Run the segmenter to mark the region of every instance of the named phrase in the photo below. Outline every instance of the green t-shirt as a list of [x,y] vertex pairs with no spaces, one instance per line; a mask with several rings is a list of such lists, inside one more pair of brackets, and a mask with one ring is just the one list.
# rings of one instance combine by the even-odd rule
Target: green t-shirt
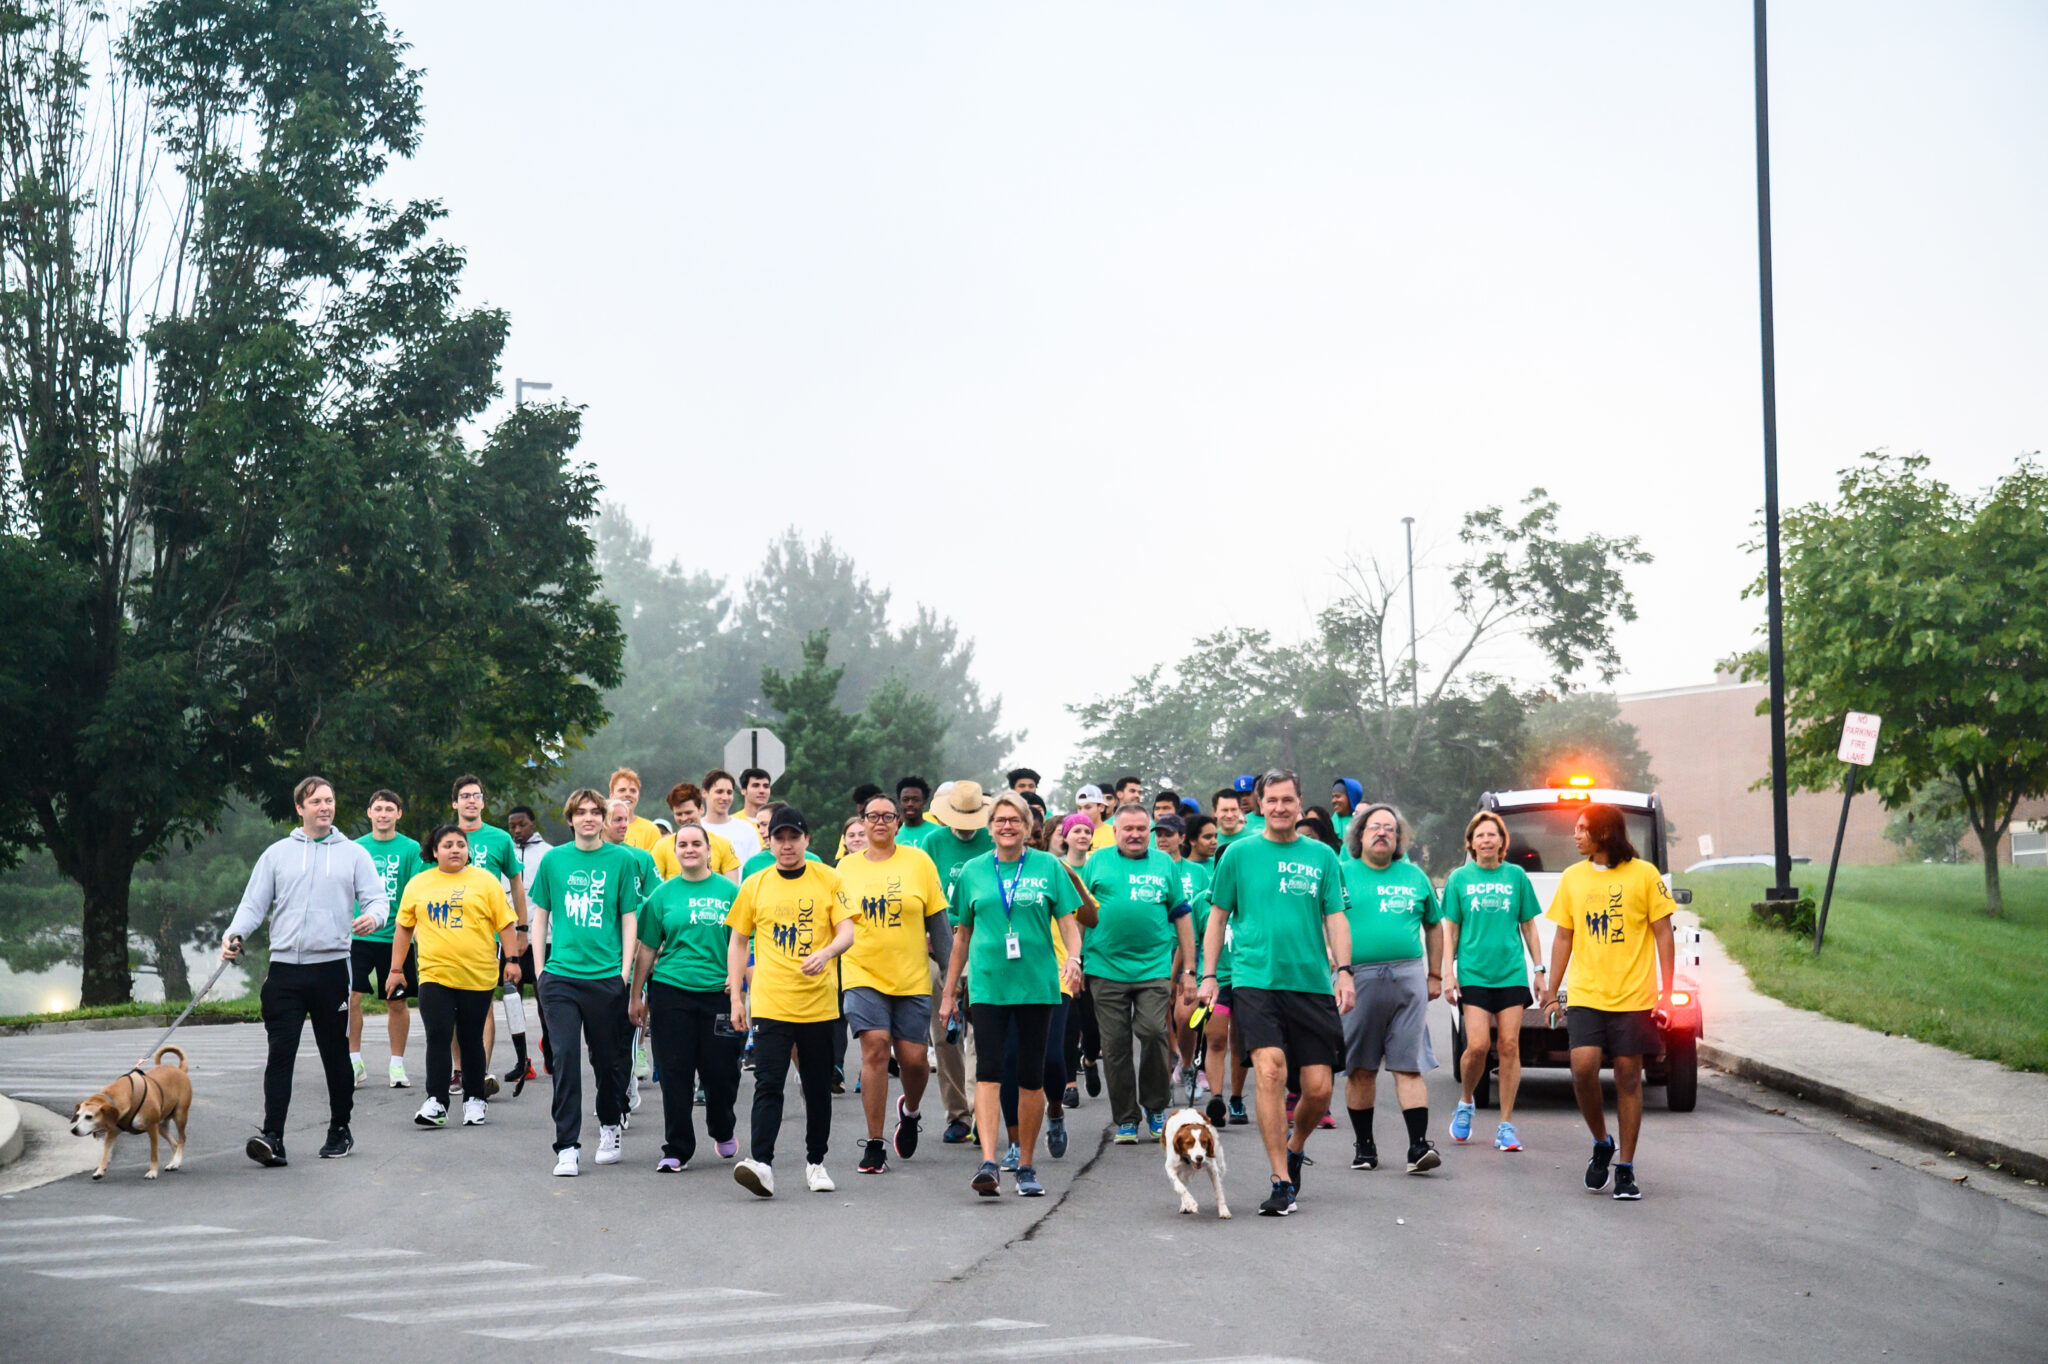
[[1346,843],[1348,829],[1353,817],[1347,814],[1338,814],[1332,813],[1331,819],[1333,831],[1340,844]]
[[1248,826],[1234,834],[1224,833],[1219,826],[1217,838],[1217,849],[1216,858],[1220,860],[1221,852],[1234,843],[1255,835],[1255,831]]
[[389,913],[382,927],[368,934],[354,935],[355,940],[389,944],[393,940],[403,889],[412,876],[427,868],[419,843],[408,836],[395,833],[392,838],[380,841],[369,833],[354,841],[368,852],[385,888]]
[[686,991],[723,992],[727,985],[728,945],[732,934],[725,921],[738,890],[726,876],[710,875],[700,881],[690,881],[679,876],[659,884],[640,911],[637,926],[638,940],[657,952],[650,978]]
[[[1192,930],[1196,948],[1196,969],[1199,975],[1207,970],[1203,962],[1203,944],[1211,908],[1210,889],[1213,877],[1213,863],[1203,863],[1182,857],[1176,863],[1193,918]],[[1229,966],[1228,931],[1226,927],[1226,945],[1220,956],[1218,975],[1220,984],[1230,982]]]
[[[949,895],[951,910],[963,928],[972,928],[968,961],[974,1002],[991,1004],[1058,1004],[1061,1000],[1058,960],[1052,942],[1055,919],[1074,913],[1081,902],[1065,867],[1048,852],[1026,848],[1021,861],[998,865],[993,851],[967,860],[957,868]],[[1014,930],[1018,936],[1020,955],[1014,961],[1007,956],[1007,934]],[[1005,909],[1004,888],[1011,890],[1010,906]]]
[[1527,987],[1528,979],[1525,953],[1520,926],[1543,912],[1530,880],[1522,868],[1508,862],[1490,871],[1468,862],[1454,870],[1447,879],[1443,894],[1444,916],[1460,926],[1456,965],[1458,983],[1485,988]]
[[467,831],[470,864],[509,881],[519,880],[522,876],[522,867],[514,842],[508,832],[486,823],[471,831]]
[[542,857],[531,891],[532,903],[548,914],[549,936],[545,961],[546,972],[574,979],[598,979],[620,974],[623,962],[622,917],[639,909],[640,865],[625,845],[604,843],[587,853],[571,843],[552,848]]
[[1191,909],[1177,862],[1154,847],[1138,858],[1126,857],[1114,846],[1092,852],[1080,872],[1082,881],[1099,902],[1098,924],[1086,933],[1085,948],[1087,974],[1115,982],[1134,983],[1167,979],[1170,975],[1177,932],[1174,923]]
[[632,855],[639,872],[635,898],[637,903],[644,903],[647,898],[663,880],[651,852],[633,845],[623,843],[619,845]]
[[1356,964],[1411,960],[1424,954],[1423,926],[1437,924],[1444,915],[1427,875],[1405,857],[1394,859],[1385,869],[1375,869],[1361,859],[1343,858],[1343,882],[1351,933],[1351,963]]
[[[757,873],[775,865],[775,854],[768,850],[763,850],[747,859],[741,870],[740,882],[743,883]],[[804,855],[806,861],[822,864],[822,859],[807,849]]]
[[1345,911],[1342,873],[1336,853],[1320,842],[1303,836],[1282,844],[1262,836],[1238,841],[1217,863],[1210,891],[1211,902],[1229,916],[1234,988],[1285,990],[1325,995],[1333,994],[1324,929],[1324,917]]
[[897,845],[924,848],[927,841],[937,833],[945,831],[943,826],[928,818],[920,824],[914,827],[906,823],[899,823],[896,839]]
[[974,858],[994,850],[992,837],[985,828],[974,832],[972,840],[962,841],[952,830],[934,824],[935,831],[921,847],[932,860],[949,904],[949,914],[956,927],[961,923],[956,888],[961,867]]

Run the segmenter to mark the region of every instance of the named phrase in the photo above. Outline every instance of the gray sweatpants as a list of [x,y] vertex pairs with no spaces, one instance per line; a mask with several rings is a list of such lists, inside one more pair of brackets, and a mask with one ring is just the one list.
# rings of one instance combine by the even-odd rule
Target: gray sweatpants
[[[1094,1003],[1101,1040],[1101,1055],[1114,1121],[1120,1125],[1141,1123],[1140,1104],[1154,1112],[1163,1112],[1170,1104],[1170,1012],[1171,982],[1167,979],[1130,983],[1089,976],[1088,987]],[[1133,1064],[1134,1040],[1137,1053],[1134,1085]]]
[[632,1031],[627,1015],[628,985],[616,975],[598,979],[577,979],[544,972],[538,993],[545,1026],[553,1049],[552,1099],[551,1110],[556,1126],[555,1151],[581,1145],[583,1041],[587,1036],[595,1081],[597,1114],[601,1126],[619,1125],[623,1113],[625,1076],[630,1075],[630,1042]]

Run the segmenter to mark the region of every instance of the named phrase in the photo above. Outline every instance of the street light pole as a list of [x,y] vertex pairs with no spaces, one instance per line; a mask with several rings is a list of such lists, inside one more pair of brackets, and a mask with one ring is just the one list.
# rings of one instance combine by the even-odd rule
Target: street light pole
[[524,393],[529,390],[544,392],[552,391],[552,382],[527,381],[522,378],[515,378],[515,408],[522,405]]
[[1765,896],[1771,900],[1797,900],[1797,889],[1791,886],[1780,558],[1771,226],[1770,211],[1766,0],[1754,0],[1753,21],[1757,155],[1757,177],[1762,387],[1764,438],[1767,607],[1775,881]]
[[1417,659],[1417,628],[1412,531],[1415,518],[1410,515],[1402,518],[1406,540],[1408,590],[1411,622],[1411,678],[1414,709],[1419,717],[1419,665]]

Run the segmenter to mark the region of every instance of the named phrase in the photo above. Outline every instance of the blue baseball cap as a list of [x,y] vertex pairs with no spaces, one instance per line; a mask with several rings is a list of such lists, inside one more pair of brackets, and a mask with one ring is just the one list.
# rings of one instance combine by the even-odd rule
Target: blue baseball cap
[[1253,775],[1241,775],[1234,780],[1232,789],[1241,794],[1248,794],[1254,791],[1258,781]]

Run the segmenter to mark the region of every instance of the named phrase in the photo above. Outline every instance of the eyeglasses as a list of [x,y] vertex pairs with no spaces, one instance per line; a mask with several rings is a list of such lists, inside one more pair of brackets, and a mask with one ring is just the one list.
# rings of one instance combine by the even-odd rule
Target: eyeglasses
[[882,811],[878,812],[865,812],[861,818],[866,822],[872,824],[884,824],[895,822],[899,819],[898,814],[892,811]]

